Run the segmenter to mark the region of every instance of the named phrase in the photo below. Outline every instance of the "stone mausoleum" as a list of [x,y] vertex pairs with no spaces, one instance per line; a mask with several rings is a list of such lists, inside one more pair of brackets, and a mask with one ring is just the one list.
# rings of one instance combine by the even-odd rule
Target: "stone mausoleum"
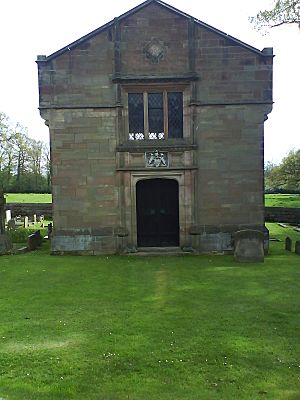
[[106,254],[159,250],[207,252],[231,252],[233,234],[240,229],[264,229],[263,167],[263,136],[264,122],[272,108],[272,48],[266,48],[261,51],[159,0],[148,0],[133,9],[49,56],[38,56],[40,112],[50,131],[52,170],[54,227],[51,253]]

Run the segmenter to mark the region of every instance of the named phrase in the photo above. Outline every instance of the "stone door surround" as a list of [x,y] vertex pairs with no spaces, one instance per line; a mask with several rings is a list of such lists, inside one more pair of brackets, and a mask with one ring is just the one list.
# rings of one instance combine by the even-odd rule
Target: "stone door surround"
[[193,171],[186,170],[184,171],[155,171],[134,171],[130,172],[130,185],[129,196],[126,196],[126,222],[129,232],[128,243],[130,247],[137,248],[137,224],[136,201],[136,185],[138,181],[148,179],[172,179],[178,181],[179,193],[179,239],[180,247],[190,247],[190,240],[189,229],[193,223],[192,219],[194,203],[194,186]]

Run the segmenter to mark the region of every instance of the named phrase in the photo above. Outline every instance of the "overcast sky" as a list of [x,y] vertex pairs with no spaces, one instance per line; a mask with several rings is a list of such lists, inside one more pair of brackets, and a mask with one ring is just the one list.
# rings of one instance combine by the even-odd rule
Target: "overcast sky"
[[[10,0],[1,2],[0,31],[1,44],[0,111],[4,112],[15,122],[19,122],[24,126],[28,127],[30,136],[48,142],[48,129],[43,123],[38,111],[38,91],[36,57],[39,53],[48,55],[70,43],[141,3],[137,0],[112,0],[108,1],[94,0],[77,1],[65,0],[53,0],[46,2],[35,0]],[[300,104],[299,100],[300,90],[299,72],[300,68],[300,31],[295,24],[272,29],[268,35],[264,36],[254,31],[247,18],[256,14],[258,10],[271,4],[269,0],[253,0],[249,1],[233,0],[167,0],[171,5],[261,50],[265,47],[273,47],[276,56],[274,60],[274,107],[265,126],[265,160],[278,162],[293,148],[300,149]]]

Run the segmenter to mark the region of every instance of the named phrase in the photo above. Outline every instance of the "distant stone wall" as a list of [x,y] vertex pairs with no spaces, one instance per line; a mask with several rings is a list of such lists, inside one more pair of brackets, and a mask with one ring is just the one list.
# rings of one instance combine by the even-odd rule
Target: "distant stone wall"
[[[43,215],[52,218],[52,204],[48,203],[6,203],[6,209],[11,211],[13,217],[19,215],[26,216],[30,216],[35,214],[38,216]],[[289,223],[300,224],[300,208],[294,208],[272,207],[265,207],[265,221],[270,222],[284,222]]]
[[292,208],[272,207],[265,207],[265,220],[268,222],[283,222],[296,224],[300,224],[300,208]]
[[49,217],[52,218],[52,204],[50,203],[7,203],[6,206],[6,210],[11,210],[12,217],[15,217],[19,215],[24,216],[33,216],[35,213],[37,216],[44,215],[45,217]]

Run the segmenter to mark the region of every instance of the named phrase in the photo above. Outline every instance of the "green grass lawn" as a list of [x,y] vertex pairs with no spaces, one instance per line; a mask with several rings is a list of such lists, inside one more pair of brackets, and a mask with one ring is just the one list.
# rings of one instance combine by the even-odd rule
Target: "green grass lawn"
[[288,207],[286,208],[292,207],[290,208],[296,207],[300,207],[300,195],[298,194],[266,194],[265,197],[265,206],[270,207]]
[[[300,271],[300,257],[283,250],[284,243],[271,242],[270,254],[263,264],[236,264],[231,256],[144,257],[124,256],[96,257],[50,256],[47,244],[41,250],[17,256],[1,256],[0,261],[0,316],[0,398],[7,400],[83,400],[141,400],[148,399],[181,400],[272,399],[295,400],[300,398],[300,311],[299,285]],[[272,235],[282,239],[287,235],[300,239],[300,233],[269,224],[272,228]]]
[[[52,196],[51,194],[19,193],[6,193],[6,199],[7,203],[52,203]],[[273,206],[276,207],[300,207],[300,195],[272,194],[265,194],[265,205],[269,207]]]
[[26,193],[9,193],[5,195],[7,204],[8,203],[51,203],[52,201],[52,195],[50,194],[27,193]]

